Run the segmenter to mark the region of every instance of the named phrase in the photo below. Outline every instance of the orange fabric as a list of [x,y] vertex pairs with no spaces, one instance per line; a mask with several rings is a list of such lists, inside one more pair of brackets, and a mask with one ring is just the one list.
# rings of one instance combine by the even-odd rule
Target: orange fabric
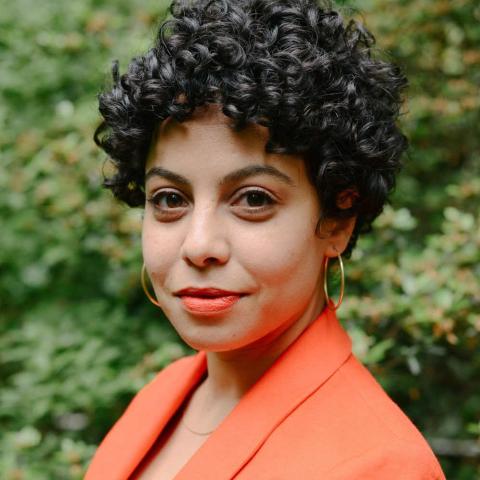
[[[296,478],[303,480],[317,479],[332,480],[432,480],[445,479],[439,464],[428,444],[414,425],[388,396],[370,373],[352,354],[350,339],[333,312],[326,309],[279,358],[244,396],[229,415],[176,476],[176,480],[290,480]],[[206,373],[207,366],[205,351],[180,359],[163,370],[137,394],[123,415],[109,432],[97,450],[84,480],[127,480],[181,404]]]

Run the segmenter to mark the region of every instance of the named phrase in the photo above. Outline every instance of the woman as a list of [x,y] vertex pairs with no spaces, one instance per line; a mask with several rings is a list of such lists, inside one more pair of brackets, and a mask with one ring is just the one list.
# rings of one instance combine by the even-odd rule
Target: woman
[[[352,354],[350,339],[335,315],[344,291],[336,303],[327,296],[328,259],[338,259],[343,273],[342,255],[348,259],[360,233],[368,231],[391,193],[407,141],[396,125],[406,80],[398,68],[371,56],[372,35],[353,21],[346,26],[337,11],[309,0],[201,0],[171,5],[172,19],[162,24],[156,45],[144,56],[135,59],[121,78],[115,64],[113,90],[100,95],[100,110],[105,120],[96,133],[96,141],[113,160],[117,172],[104,184],[130,206],[145,206],[142,237],[143,256],[142,283],[150,300],[161,308],[183,340],[199,352],[174,362],[139,392],[99,447],[86,475],[87,480],[154,479],[443,479],[441,467],[421,434]],[[153,294],[147,288],[146,275],[152,282]]]

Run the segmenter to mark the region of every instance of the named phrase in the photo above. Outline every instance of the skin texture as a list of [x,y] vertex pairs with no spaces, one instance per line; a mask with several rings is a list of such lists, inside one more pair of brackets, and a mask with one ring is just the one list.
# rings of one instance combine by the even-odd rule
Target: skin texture
[[[314,233],[321,207],[315,189],[308,180],[303,162],[299,156],[266,153],[264,147],[268,137],[267,128],[252,124],[239,133],[229,127],[229,120],[214,104],[199,109],[183,124],[170,119],[162,123],[154,138],[146,164],[146,204],[143,224],[142,243],[145,265],[161,308],[184,341],[195,349],[207,351],[208,376],[194,393],[186,414],[187,424],[201,431],[214,428],[231,410],[245,392],[320,313],[325,305],[323,285],[323,256],[335,257],[344,250],[355,225],[355,218],[323,225],[321,236]],[[197,315],[187,312],[173,292],[188,287],[214,287],[248,294],[226,312],[209,315]],[[219,186],[220,180],[232,171],[252,165],[273,166],[291,179],[291,185],[265,173]],[[191,185],[185,186],[156,175],[149,175],[153,168],[163,168],[187,178]],[[267,195],[248,195],[244,193],[259,189]],[[159,197],[160,191],[177,194]]]

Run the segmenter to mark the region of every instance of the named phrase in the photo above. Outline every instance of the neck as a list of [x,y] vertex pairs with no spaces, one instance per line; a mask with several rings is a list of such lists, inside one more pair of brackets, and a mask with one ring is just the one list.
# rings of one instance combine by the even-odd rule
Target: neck
[[239,351],[219,352],[207,352],[208,376],[205,381],[203,387],[208,394],[209,400],[216,402],[222,399],[232,402],[237,401],[246,393],[273,364],[277,359],[302,333],[318,316],[326,305],[323,296],[312,301],[301,317],[288,322],[280,327],[267,338],[263,338],[257,343]]
[[322,312],[326,304],[324,297],[316,296],[312,300],[307,308],[300,317],[287,322],[269,336],[246,349],[226,352],[207,352],[207,359],[208,375],[194,392],[187,411],[185,421],[189,426],[190,430],[194,428],[198,432],[208,432],[214,430],[233,409],[242,397],[260,378],[272,365],[278,358]]

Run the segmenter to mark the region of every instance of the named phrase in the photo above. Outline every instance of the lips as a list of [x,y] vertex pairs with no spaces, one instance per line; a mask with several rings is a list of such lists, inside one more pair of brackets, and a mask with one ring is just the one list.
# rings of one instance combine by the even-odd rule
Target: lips
[[222,312],[231,308],[246,294],[238,292],[224,290],[211,287],[205,288],[196,288],[190,287],[174,293],[175,296],[179,296],[185,309],[191,313],[200,314],[213,314],[218,312]]
[[189,287],[173,293],[176,296],[181,296],[198,297],[209,298],[222,297],[234,295],[239,296],[245,295],[241,292],[229,291],[212,287],[200,288]]

